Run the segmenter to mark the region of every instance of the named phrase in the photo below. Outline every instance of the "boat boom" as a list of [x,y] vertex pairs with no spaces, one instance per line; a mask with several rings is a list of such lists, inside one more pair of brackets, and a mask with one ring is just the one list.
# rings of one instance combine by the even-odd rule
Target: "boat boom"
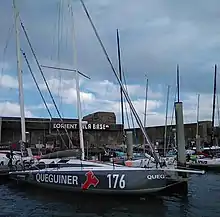
[[180,169],[176,168],[178,169],[174,168],[175,169],[165,168],[163,169],[162,167],[161,170],[166,171],[180,172],[187,173],[201,174],[205,174],[205,171],[203,170],[192,170],[184,169]]

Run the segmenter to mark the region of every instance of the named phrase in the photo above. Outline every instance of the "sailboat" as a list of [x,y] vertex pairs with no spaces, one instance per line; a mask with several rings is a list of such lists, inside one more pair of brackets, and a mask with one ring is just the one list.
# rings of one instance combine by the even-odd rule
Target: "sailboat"
[[[217,65],[215,65],[214,78],[213,100],[212,119],[212,129],[211,142],[210,147],[207,147],[203,148],[203,151],[200,151],[199,144],[196,145],[196,155],[194,155],[193,159],[188,162],[189,167],[194,168],[196,168],[208,170],[220,170],[220,160],[219,156],[216,156],[219,146],[214,146],[214,139],[215,135],[214,134],[214,124],[215,112],[216,92],[217,71]],[[198,134],[198,117],[199,111],[197,111],[197,133],[196,137],[197,139],[199,138]],[[198,98],[198,106],[197,110],[199,110],[199,95]],[[205,152],[209,152],[207,154],[203,153]],[[199,141],[196,142],[199,143]]]
[[[19,12],[16,6],[16,0],[13,0],[13,4],[14,18],[15,24],[16,46],[17,68],[18,77],[19,93],[19,94],[20,116],[21,114],[21,140],[16,144],[11,144],[9,148],[9,150],[1,150],[0,153],[0,164],[3,166],[9,165],[9,170],[23,169],[24,165],[30,166],[30,165],[38,162],[38,160],[34,157],[30,148],[26,148],[26,129],[25,122],[24,103],[23,82],[21,64],[21,52],[19,36],[20,32],[19,25]],[[12,147],[15,145],[17,147]],[[25,54],[22,51],[23,55]],[[25,55],[25,59],[27,60],[26,57]]]
[[24,164],[28,162],[29,164],[35,161],[32,154],[30,149],[29,148],[25,149],[26,137],[25,117],[24,104],[23,83],[21,64],[20,55],[20,46],[19,37],[18,18],[19,14],[16,7],[15,0],[13,0],[14,17],[15,23],[16,46],[17,68],[18,77],[19,97],[20,112],[21,118],[21,140],[17,143],[11,144],[6,148],[8,149],[2,150],[0,152],[0,162],[1,166],[7,166],[7,170],[21,168]]
[[[167,121],[168,111],[169,95],[170,87],[168,84],[167,90],[166,109],[165,122],[164,141],[164,146],[163,157],[160,157],[160,159],[161,163],[166,165],[170,167],[168,168],[175,168],[173,167],[177,165],[173,163],[176,163],[176,155],[171,156],[167,156],[167,143],[166,145],[167,137]],[[135,167],[146,167],[151,168],[155,167],[155,162],[153,158],[145,152],[145,138],[143,143],[144,154],[144,158],[138,159],[129,160],[125,161],[125,165]],[[146,85],[145,104],[144,122],[144,126],[146,129],[146,116],[147,104],[148,86],[148,79],[146,79]],[[159,156],[159,153],[158,154]]]
[[[56,190],[60,190],[76,192],[98,193],[109,194],[120,194],[125,195],[129,194],[134,195],[143,195],[143,194],[160,192],[166,189],[171,189],[178,185],[185,185],[187,182],[187,178],[175,175],[179,172],[187,173],[192,171],[188,171],[177,169],[170,169],[161,165],[150,142],[138,115],[117,73],[114,73],[119,83],[125,97],[142,131],[146,140],[150,145],[154,159],[158,166],[154,168],[134,168],[117,165],[113,163],[106,164],[98,162],[93,162],[84,160],[84,147],[82,125],[79,123],[79,130],[81,153],[81,159],[71,159],[63,160],[61,159],[57,162],[55,162],[48,167],[42,169],[33,167],[27,170],[10,172],[10,177],[18,183],[22,182],[48,188],[52,188]],[[77,105],[79,121],[81,121],[81,112],[79,88],[79,82],[76,76]],[[81,2],[84,8],[86,8],[82,0]],[[77,63],[75,55],[75,65]],[[199,171],[196,173],[204,173]],[[76,75],[78,72],[76,69]],[[104,47],[102,43],[102,47]]]

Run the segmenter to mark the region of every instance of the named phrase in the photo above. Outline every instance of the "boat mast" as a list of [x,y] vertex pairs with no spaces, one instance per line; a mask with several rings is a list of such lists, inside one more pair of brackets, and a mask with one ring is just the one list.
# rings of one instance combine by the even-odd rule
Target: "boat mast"
[[[177,74],[176,73],[176,78],[177,80],[176,79],[177,83],[177,102],[180,102],[180,81],[179,68],[179,64],[177,64],[176,72]],[[174,137],[175,137],[174,141],[175,143],[175,147],[179,148],[178,147],[177,140],[177,124],[175,123],[176,126],[175,131]],[[174,112],[175,110],[175,101],[174,103]]]
[[85,158],[84,141],[83,135],[82,120],[81,103],[80,95],[79,80],[79,76],[77,64],[77,55],[76,42],[75,27],[73,9],[71,4],[70,9],[71,7],[71,11],[73,26],[73,59],[76,72],[75,75],[76,87],[77,105],[77,111],[79,122],[79,134],[80,142],[81,156],[81,160],[84,160]]
[[214,79],[213,95],[213,102],[212,117],[212,131],[211,142],[211,146],[215,145],[214,144],[214,137],[215,139],[214,133],[215,135],[214,129],[214,125],[215,111],[216,95],[216,87],[217,71],[217,65],[215,64]]
[[216,96],[217,104],[217,108],[218,122],[218,127],[220,127],[220,115],[219,106],[218,95]]
[[[146,74],[145,73],[146,81],[145,96],[145,101],[144,116],[144,128],[146,132],[146,128],[147,114],[147,109],[148,95],[148,90],[149,82]],[[145,155],[145,150],[146,140],[144,136],[143,143],[143,151]]]
[[[220,115],[219,106],[218,95],[218,93],[216,97],[217,103],[217,109],[218,123],[218,130],[220,127]],[[219,146],[219,139],[216,145]]]
[[179,76],[179,66],[177,63],[177,102],[180,102],[180,89]]
[[200,136],[199,135],[199,113],[200,99],[200,94],[198,94],[197,103],[197,122],[196,133],[196,137]]
[[170,85],[168,85],[167,88],[167,93],[166,108],[165,123],[164,139],[164,158],[166,154],[167,144],[167,125],[168,113],[169,99]]
[[[24,103],[23,85],[22,72],[21,65],[20,50],[20,46],[19,33],[20,35],[19,26],[19,22],[18,24],[19,18],[19,12],[16,7],[16,0],[13,0],[13,4],[14,16],[15,24],[16,42],[16,48],[17,66],[18,79],[19,91],[19,102],[20,106],[21,124],[21,130],[22,142],[26,142],[26,133],[25,120]],[[21,149],[22,151],[22,148]]]
[[200,142],[199,127],[199,113],[200,99],[200,94],[198,94],[197,105],[197,119],[196,134],[196,151],[197,153],[200,152]]
[[[119,77],[122,83],[123,83],[122,80],[122,74],[121,59],[120,43],[119,32],[119,31],[117,28],[117,47],[118,59],[118,63]],[[122,142],[124,148],[125,145],[125,137],[124,122],[124,111],[123,96],[123,91],[121,87],[120,88],[121,105],[121,115],[123,130],[123,140]]]

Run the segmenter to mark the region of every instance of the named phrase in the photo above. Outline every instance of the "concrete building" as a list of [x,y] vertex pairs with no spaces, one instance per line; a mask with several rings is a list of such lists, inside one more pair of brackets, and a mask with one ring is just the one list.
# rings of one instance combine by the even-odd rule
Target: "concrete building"
[[[57,146],[64,146],[63,142],[60,137],[61,134],[64,139],[66,145],[69,145],[68,138],[65,133],[65,129],[67,130],[74,145],[79,146],[79,137],[78,130],[79,128],[77,119],[63,119],[63,124],[59,119],[53,118],[55,119],[31,118],[26,118],[26,130],[27,142],[31,144],[35,144],[56,143]],[[84,124],[83,123],[84,133],[84,140],[86,144],[90,145],[94,144],[100,146],[106,144],[110,145],[113,144],[121,144],[122,140],[122,125],[116,123],[116,118],[114,113],[104,112],[96,112],[98,113],[91,114],[83,118]],[[21,139],[21,126],[19,117],[2,117],[0,120],[0,143],[6,143],[18,141]]]
[[[163,126],[153,126],[155,127],[150,127],[146,128],[147,133],[150,138],[151,142],[155,143],[158,142],[162,142],[164,141],[164,137],[165,127]],[[201,142],[210,142],[211,136],[211,121],[203,121],[199,122],[199,133],[201,140]],[[197,123],[189,123],[191,124],[186,124],[184,125],[185,135],[185,141],[188,142],[195,140],[196,134],[196,129]],[[141,132],[139,128],[134,128],[136,129],[131,129],[133,131],[133,135],[134,141],[133,139],[134,144],[143,144],[143,137]],[[173,143],[175,132],[175,125],[169,125],[167,128],[167,136]],[[129,129],[125,129],[128,130],[130,130]]]
[[[63,119],[64,123],[61,123],[59,119],[30,118],[26,118],[26,128],[27,142],[31,144],[46,144],[52,143],[63,148],[64,143],[69,146],[69,141],[64,130],[67,130],[74,145],[79,146],[78,119]],[[116,124],[116,117],[114,113],[108,112],[97,112],[83,117],[84,125],[83,124],[84,132],[84,139],[85,145],[93,145],[97,146],[108,145],[122,144],[123,137],[122,132],[122,124]],[[0,143],[5,144],[11,142],[19,141],[21,137],[20,117],[2,117],[0,120]],[[147,127],[147,133],[153,143],[158,142],[163,142],[164,138],[164,126]],[[201,121],[199,124],[199,133],[202,141],[209,142],[211,133],[211,121]],[[185,132],[186,142],[189,141],[195,140],[196,132],[196,123],[189,124],[185,124]],[[134,144],[143,144],[143,137],[139,127],[134,129],[125,129],[133,131]],[[167,134],[171,141],[174,140],[175,129],[175,125],[171,126],[168,126]],[[58,131],[58,129],[64,140],[64,142],[61,139]]]

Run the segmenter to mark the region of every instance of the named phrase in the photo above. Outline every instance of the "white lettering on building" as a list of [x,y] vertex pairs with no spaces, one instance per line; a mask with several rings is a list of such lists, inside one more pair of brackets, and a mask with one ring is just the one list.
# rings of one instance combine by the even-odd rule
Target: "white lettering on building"
[[83,129],[89,129],[90,131],[91,127],[92,129],[91,124],[84,124],[86,125],[82,125]]
[[[92,130],[105,130],[110,127],[108,126],[110,125],[105,124],[83,124],[82,127],[83,129]],[[54,123],[53,125],[53,129],[67,129],[69,130],[74,129],[72,130],[78,129],[78,124],[62,123]]]
[[165,175],[163,174],[157,174],[153,175],[147,175],[147,179],[151,180],[160,179],[165,179]]
[[53,126],[54,129],[66,129],[64,128],[69,129],[77,129],[77,124],[68,124],[58,123],[54,123]]
[[78,176],[66,175],[49,174],[45,174],[37,173],[36,176],[36,181],[42,183],[50,183],[59,184],[74,185],[78,185]]

